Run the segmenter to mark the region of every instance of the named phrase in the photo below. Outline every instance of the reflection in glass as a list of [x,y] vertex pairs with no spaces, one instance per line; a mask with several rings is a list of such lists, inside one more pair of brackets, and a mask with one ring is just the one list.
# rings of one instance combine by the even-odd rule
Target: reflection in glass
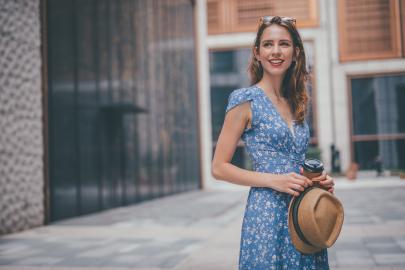
[[379,77],[352,79],[352,100],[353,122],[353,135],[379,134],[392,134],[405,133],[405,109],[403,104],[405,104],[405,76],[385,76]]
[[152,0],[127,1],[91,0],[48,0],[48,18],[49,122],[49,155],[51,220],[55,220],[80,215],[178,192],[199,188],[199,158],[197,126],[194,30],[193,5],[191,1],[177,0],[168,1]]
[[383,168],[388,169],[405,169],[405,139],[400,139],[396,140],[388,140],[360,141],[354,143],[355,158],[359,165],[361,169],[365,170],[369,169],[371,170],[375,169],[376,163],[377,161],[381,161]]
[[355,161],[359,163],[362,169],[372,169],[374,160],[380,159],[386,169],[405,169],[405,151],[404,147],[405,137],[405,75],[392,75],[390,76],[380,76],[364,78],[356,78],[351,80],[352,110],[352,125],[354,145]]

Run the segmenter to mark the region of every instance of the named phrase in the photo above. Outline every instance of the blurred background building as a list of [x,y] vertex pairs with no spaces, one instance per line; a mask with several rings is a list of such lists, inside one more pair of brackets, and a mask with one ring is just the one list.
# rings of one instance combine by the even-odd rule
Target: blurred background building
[[[281,0],[259,0],[253,1],[231,0],[14,0],[0,0],[0,233],[12,232],[67,218],[78,216],[189,190],[214,187],[210,168],[212,156],[222,123],[229,93],[235,89],[249,85],[246,69],[259,17],[265,15],[278,15],[295,17],[304,41],[311,78],[307,85],[313,100],[308,120],[311,126],[311,152],[319,152],[329,171],[344,171],[355,161],[362,170],[373,169],[377,160],[388,170],[405,169],[405,16],[405,1],[401,0]],[[242,167],[250,168],[241,142],[232,162]]]
[[1,0],[0,17],[1,36],[0,49],[1,60],[0,125],[0,232],[5,233],[81,215],[193,189],[201,187],[198,133],[194,2],[187,0],[122,0],[118,1],[100,0]]

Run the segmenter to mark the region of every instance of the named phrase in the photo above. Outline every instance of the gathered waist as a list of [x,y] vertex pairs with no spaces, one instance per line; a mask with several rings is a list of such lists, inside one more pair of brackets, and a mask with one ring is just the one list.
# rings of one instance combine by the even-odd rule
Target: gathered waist
[[305,154],[289,153],[281,152],[268,149],[258,149],[254,151],[254,155],[251,155],[253,168],[256,170],[262,167],[269,168],[275,168],[283,166],[294,168],[298,168],[303,162],[305,158]]

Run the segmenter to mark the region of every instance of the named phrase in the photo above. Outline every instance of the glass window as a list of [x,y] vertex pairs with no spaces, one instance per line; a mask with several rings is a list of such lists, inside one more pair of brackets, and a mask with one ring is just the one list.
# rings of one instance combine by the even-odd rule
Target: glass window
[[48,61],[49,135],[49,190],[50,220],[53,221],[107,209],[200,187],[200,172],[197,106],[197,91],[195,65],[195,35],[193,5],[190,1],[111,1],[107,0],[89,1],[75,1],[53,0],[47,2],[48,29],[47,36]]
[[218,51],[216,52],[211,52],[210,55],[210,72],[213,73],[224,73],[231,72],[235,71],[236,67],[235,66],[235,57],[237,52],[235,51]]
[[378,134],[393,134],[405,132],[405,107],[400,105],[405,103],[405,76],[387,76],[383,77],[352,79],[353,127],[353,135]]
[[306,59],[307,69],[308,70],[310,79],[307,82],[307,90],[310,97],[310,101],[307,115],[306,120],[308,124],[310,129],[311,145],[316,145],[317,143],[317,138],[314,115],[314,110],[316,107],[316,103],[315,99],[313,83],[315,55],[314,46],[313,42],[304,42],[304,47],[306,55]]
[[398,139],[396,140],[383,140],[363,141],[359,141],[354,143],[354,150],[356,159],[359,164],[361,169],[365,170],[369,169],[371,170],[376,168],[378,162],[381,162],[382,167],[386,169],[405,169],[405,139]]
[[[211,104],[212,126],[212,132],[213,144],[215,147],[219,134],[221,130],[225,115],[225,111],[229,96],[232,91],[236,89],[249,86],[248,76],[246,70],[248,63],[251,49],[245,48],[231,50],[211,51],[209,55],[210,63]],[[248,168],[248,163],[247,154],[243,146],[239,145],[237,148],[232,159],[232,163],[243,168]],[[214,146],[213,153],[215,150]]]

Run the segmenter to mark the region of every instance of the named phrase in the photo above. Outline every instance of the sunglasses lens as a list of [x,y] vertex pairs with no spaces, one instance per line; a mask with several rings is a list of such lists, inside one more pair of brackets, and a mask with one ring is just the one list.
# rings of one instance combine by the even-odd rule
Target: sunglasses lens
[[[259,21],[260,23],[261,24],[268,23],[272,22],[270,21],[275,17],[273,16],[265,16],[261,17]],[[280,17],[282,22],[283,21],[284,21],[292,23],[295,25],[296,24],[296,20],[295,18],[285,17]]]
[[263,16],[265,17],[261,17],[261,22],[264,23],[269,23],[273,17],[271,16]]

